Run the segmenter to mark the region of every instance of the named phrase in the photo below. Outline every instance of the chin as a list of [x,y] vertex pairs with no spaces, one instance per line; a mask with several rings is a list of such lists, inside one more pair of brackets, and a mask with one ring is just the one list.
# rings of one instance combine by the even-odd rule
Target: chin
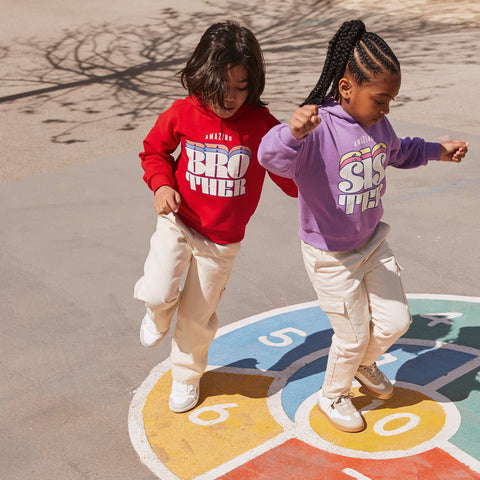
[[223,111],[215,111],[215,112],[220,118],[225,119],[232,117],[236,112],[236,110],[234,111],[227,111],[221,110]]

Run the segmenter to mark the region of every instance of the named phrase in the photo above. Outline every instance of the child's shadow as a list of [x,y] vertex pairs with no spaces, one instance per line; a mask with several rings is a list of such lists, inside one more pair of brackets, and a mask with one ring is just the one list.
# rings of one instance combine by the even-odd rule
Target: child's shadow
[[[203,403],[206,398],[224,395],[239,395],[254,399],[267,398],[277,394],[280,389],[292,382],[311,377],[321,371],[307,367],[315,362],[319,365],[326,362],[325,357],[320,363],[319,358],[306,362],[284,383],[280,382],[274,384],[274,388],[270,388],[272,377],[264,374],[258,367],[259,362],[256,358],[250,357],[242,359],[223,367],[206,372],[202,377],[199,404]],[[327,348],[330,344],[333,331],[329,329],[314,333],[306,337],[303,343],[285,353],[279,360],[269,367],[269,371],[275,372],[280,374],[295,362],[317,351]],[[416,381],[417,377],[422,377],[431,367],[429,357],[436,354],[428,351],[431,347],[422,347],[418,350],[418,345],[416,351],[425,350],[424,354],[418,354],[414,359],[408,360],[400,367],[395,376],[396,380],[422,385],[422,381]],[[480,391],[480,367],[468,372],[452,382],[448,391],[448,395],[444,393],[451,401],[458,401],[466,399],[472,391]],[[457,337],[449,341],[460,345],[471,344],[473,338],[480,338],[480,327],[464,327],[459,330]],[[418,403],[419,396],[405,394],[405,389],[395,402],[395,406],[406,406]],[[410,345],[394,344],[390,351],[398,349],[409,350]],[[444,338],[448,331],[443,325],[438,334],[438,338]],[[362,386],[359,393],[365,393]],[[238,373],[231,369],[238,368]],[[252,370],[250,375],[247,370]]]
[[[475,359],[475,355],[468,351],[469,346],[477,347],[480,343],[480,327],[461,327],[455,336],[448,325],[440,325],[433,340],[439,340],[446,343],[451,343],[460,346],[460,350],[455,350],[453,358],[447,355],[443,355],[442,349],[431,350],[432,346],[416,347],[417,356],[403,363],[396,374],[397,380],[427,385],[438,378],[439,371],[444,370],[443,376],[457,368],[461,369],[463,365],[471,360]],[[467,399],[473,391],[480,391],[480,366],[463,373],[459,371],[459,376],[446,383],[437,390],[452,401],[459,401]],[[414,348],[409,345],[395,344],[390,351],[396,349],[408,351]],[[465,350],[461,351],[461,346],[467,346]],[[452,364],[455,359],[456,365]],[[425,353],[420,353],[423,349]]]
[[[273,381],[273,376],[264,373],[258,366],[260,362],[256,358],[248,357],[215,369],[208,371],[202,376],[201,383],[199,404],[209,397],[224,395],[234,395],[238,394],[250,398],[266,398],[272,396],[279,392],[279,387],[269,388]],[[268,368],[269,371],[280,374],[296,361],[329,346],[333,330],[329,329],[308,335],[303,343],[285,353],[281,358]],[[310,376],[309,371],[300,367],[296,374],[295,381]],[[238,368],[238,373],[234,371]],[[242,377],[246,380],[241,381]]]

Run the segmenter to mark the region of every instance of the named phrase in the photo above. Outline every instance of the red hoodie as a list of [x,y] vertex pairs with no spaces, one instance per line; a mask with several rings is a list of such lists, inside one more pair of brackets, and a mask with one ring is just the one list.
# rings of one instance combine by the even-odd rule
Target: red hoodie
[[[144,152],[140,153],[141,163],[145,173],[143,179],[154,193],[161,185],[169,185],[178,191],[182,198],[178,215],[187,225],[214,242],[224,244],[237,242],[243,239],[246,226],[258,204],[266,171],[257,161],[257,150],[263,136],[279,121],[265,108],[249,105],[242,106],[231,118],[221,119],[209,108],[200,103],[197,98],[191,96],[184,99],[175,101],[170,108],[160,115],[155,125],[144,140]],[[294,181],[269,173],[270,177],[284,192],[293,197],[297,197],[297,189]],[[181,150],[176,159],[172,156],[181,142]]]

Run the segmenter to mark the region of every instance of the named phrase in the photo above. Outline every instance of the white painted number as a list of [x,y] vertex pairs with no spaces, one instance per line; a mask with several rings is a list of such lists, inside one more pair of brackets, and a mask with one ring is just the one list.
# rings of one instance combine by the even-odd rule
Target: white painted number
[[[391,414],[376,422],[373,428],[378,435],[385,436],[392,436],[404,433],[416,427],[420,422],[420,418],[416,415],[404,412],[405,413],[399,412],[401,413]],[[391,430],[385,430],[386,424],[400,418],[407,418],[408,422],[404,425],[398,428]],[[384,401],[376,399],[361,409],[362,414],[369,412],[384,404]]]
[[397,359],[398,358],[389,353],[384,353],[386,354],[382,355],[381,359],[376,362],[377,364],[377,366],[385,365],[386,364],[395,362]]
[[[238,407],[238,404],[230,403],[226,404],[204,407],[196,410],[192,412],[189,416],[189,420],[193,423],[198,425],[207,426],[216,424],[225,421],[229,416],[228,408]],[[200,417],[201,414],[206,412],[213,412],[219,415],[218,417],[211,420],[202,420]]]
[[371,480],[370,477],[367,477],[355,470],[349,468],[345,468],[343,471],[343,473],[347,474],[349,476],[358,480]]
[[304,331],[292,327],[288,327],[283,329],[270,333],[270,336],[278,338],[282,340],[281,342],[273,342],[268,339],[267,336],[262,336],[258,337],[259,341],[266,345],[274,347],[283,347],[287,346],[291,344],[293,340],[286,334],[289,333],[293,333],[303,337],[307,335]]
[[[374,424],[374,431],[378,434],[382,436],[392,436],[401,434],[406,432],[416,427],[420,422],[420,418],[416,415],[409,413],[397,413],[385,417]],[[385,430],[385,425],[389,422],[400,418],[408,418],[409,420],[406,424],[401,427],[397,428],[393,430]]]
[[445,313],[437,313],[421,314],[420,317],[425,319],[432,320],[426,325],[429,327],[433,327],[439,324],[453,325],[453,323],[451,320],[462,316],[464,314],[457,312],[449,312]]

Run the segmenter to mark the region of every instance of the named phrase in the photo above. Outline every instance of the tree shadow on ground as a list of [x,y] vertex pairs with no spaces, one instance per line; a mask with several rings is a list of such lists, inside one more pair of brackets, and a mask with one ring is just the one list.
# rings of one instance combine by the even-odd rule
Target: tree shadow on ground
[[[239,12],[237,3],[229,2],[224,5],[225,16],[213,16],[205,12],[181,13],[172,8],[163,9],[146,25],[86,24],[76,29],[65,31],[51,41],[39,41],[33,38],[11,46],[0,46],[0,79],[3,86],[0,90],[0,102],[7,108],[28,115],[42,112],[45,106],[55,104],[58,116],[45,118],[42,123],[59,126],[50,142],[68,144],[89,141],[88,135],[78,133],[80,127],[91,126],[93,134],[97,124],[113,118],[122,119],[116,130],[134,130],[145,118],[154,118],[171,104],[173,100],[185,94],[176,75],[185,63],[203,32],[212,22],[229,17],[236,20],[252,29],[260,42],[267,62],[267,87],[264,95],[277,117],[286,116],[308,94],[320,73],[329,39],[344,19],[361,18],[367,23],[367,28],[382,35],[394,49],[403,66],[416,66],[426,71],[433,70],[443,52],[454,52],[455,62],[479,64],[479,60],[472,45],[472,38],[479,38],[477,27],[434,23],[418,17],[411,17],[361,10],[344,10],[340,3],[328,0],[302,2],[278,0],[260,3],[246,2]],[[397,104],[430,99],[400,95]]]

